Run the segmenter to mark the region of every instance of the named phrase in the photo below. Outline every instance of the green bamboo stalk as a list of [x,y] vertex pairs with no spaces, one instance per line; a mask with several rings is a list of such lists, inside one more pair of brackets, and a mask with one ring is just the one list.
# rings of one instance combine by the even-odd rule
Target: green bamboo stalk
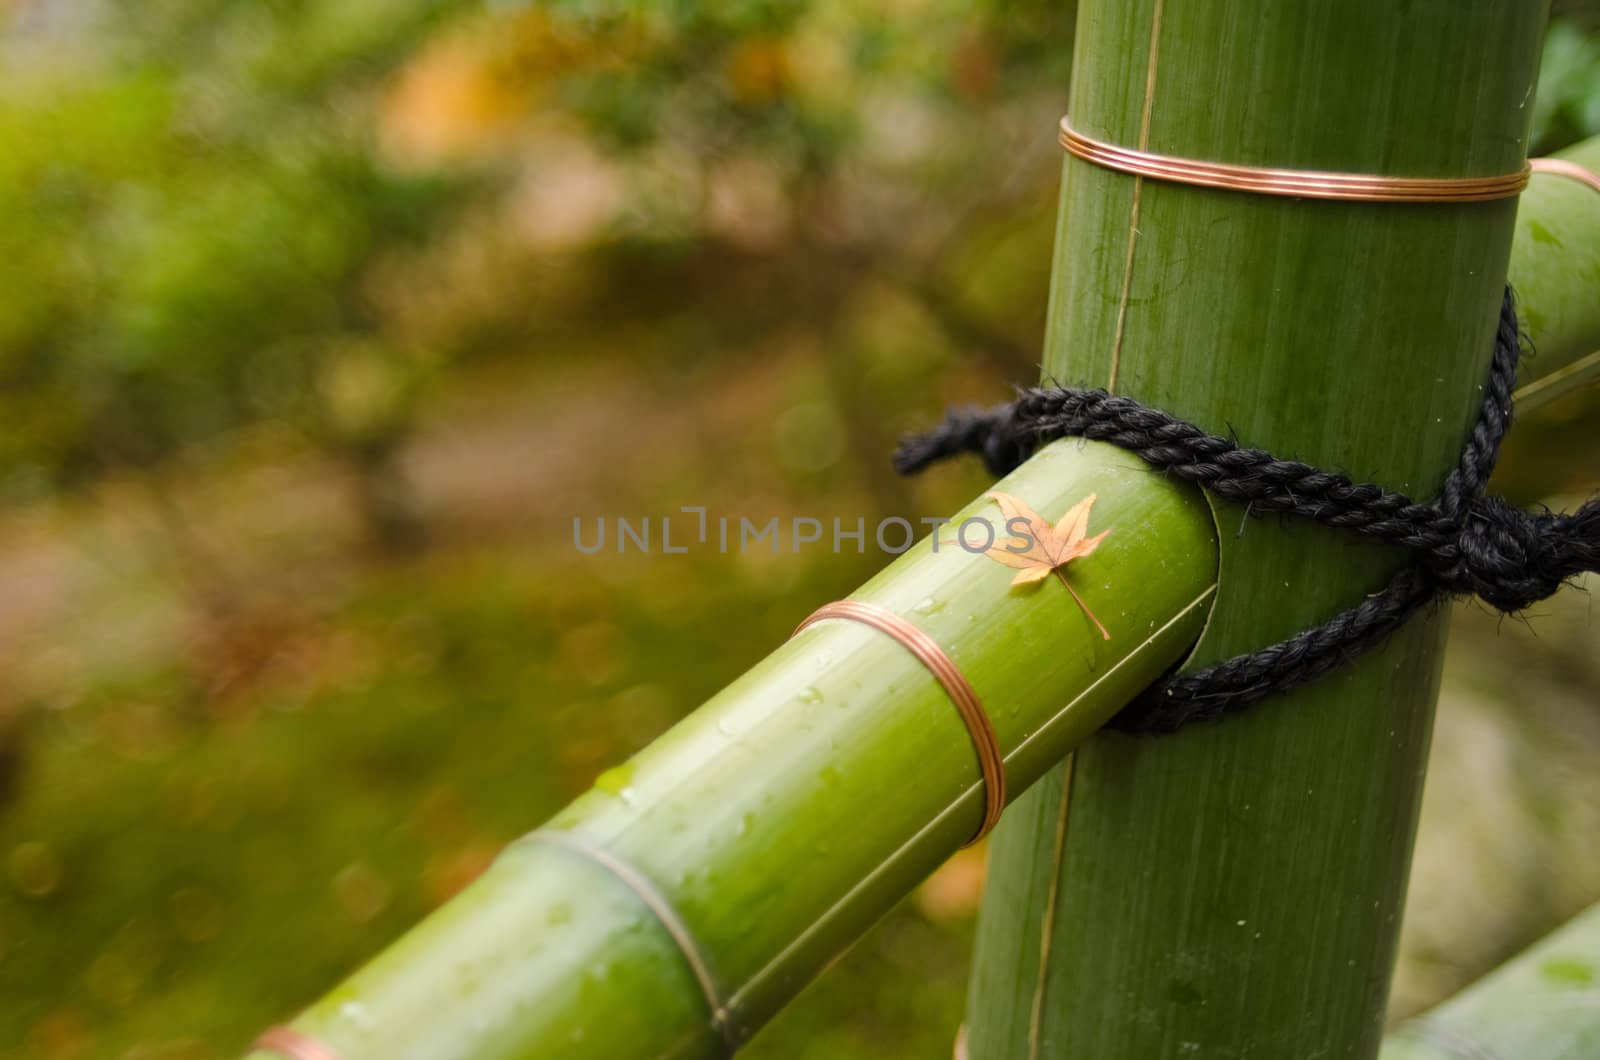
[[[1523,294],[1520,314],[1538,352],[1530,367],[1539,377],[1522,385],[1517,392],[1517,411],[1525,413],[1579,386],[1600,380],[1600,300],[1594,293],[1600,286],[1600,192],[1564,175],[1536,174],[1521,199],[1510,268],[1513,285]],[[1600,171],[1600,136],[1556,153],[1554,157],[1571,161],[1594,171]]]
[[[728,1021],[737,1040],[755,1029],[969,833],[980,811],[971,746],[947,702],[899,648],[865,631],[828,623],[789,643],[574,804],[551,824],[645,874],[693,935],[708,971],[733,1004]],[[295,1022],[354,1060],[369,1058],[629,1057],[714,1055],[720,1048],[699,981],[660,919],[612,870],[537,839],[513,846],[478,882]],[[1086,492],[1099,492],[1092,526],[1114,528],[1099,552],[1073,568],[1075,584],[1116,635],[1102,643],[1063,592],[1017,595],[1004,586],[1011,573],[988,560],[920,545],[855,594],[904,612],[946,645],[988,703],[1006,750],[1012,791],[1025,787],[1192,645],[1216,570],[1214,529],[1195,492],[1153,475],[1117,449],[1062,441],[999,485],[1053,516]],[[1526,307],[1574,290],[1575,274],[1552,266],[1546,286],[1523,285]],[[1059,771],[1051,773],[1010,816],[1054,811]],[[990,887],[997,898],[1029,877],[1000,873]],[[1580,345],[1572,335],[1549,330],[1540,343]],[[1541,214],[1551,231],[1565,231],[1566,213]],[[1029,829],[1001,827],[1011,842]]]
[[[1384,647],[1321,681],[1237,718],[1159,738],[1097,735],[1003,822],[991,852],[991,885],[982,912],[969,1008],[971,1060],[1370,1057],[1378,1049],[1436,694],[1445,624],[1435,615],[1416,620]],[[1070,159],[1065,163],[1045,371],[1051,378],[1100,383],[1276,451],[1428,496],[1452,466],[1475,413],[1504,283],[1516,203],[1403,206],[1285,200],[1141,180]],[[1095,138],[1196,159],[1395,175],[1490,176],[1520,167],[1545,11],[1522,0],[1252,4],[1211,0],[1085,0],[1080,4],[1071,103],[1074,125]],[[1190,664],[1201,665],[1284,638],[1382,587],[1405,557],[1317,526],[1258,520],[1221,505],[1222,565],[1215,609]]]
[[[926,670],[899,644],[863,625],[831,620],[805,630],[505,855],[476,883],[294,1023],[347,1060],[688,1057],[715,1056],[748,1036],[976,830],[984,802],[973,744],[953,705]],[[1050,447],[999,485],[1053,519],[1090,492],[1100,496],[1089,525],[1112,531],[1097,551],[1066,569],[1071,583],[1113,635],[1104,641],[1059,580],[1013,590],[1011,568],[953,545],[919,544],[854,594],[904,615],[945,647],[985,702],[1005,754],[1009,787],[1020,792],[1186,651],[1204,620],[1217,566],[1214,524],[1194,489],[1156,477],[1128,453],[1066,441]],[[981,517],[1005,524],[992,502],[979,499],[956,518]]]
[[1452,999],[1422,1016],[1405,1022],[1385,1039],[1381,1060],[1461,1060],[1467,1058],[1526,1058],[1530,1060],[1591,1060],[1600,1055],[1600,907],[1596,905]]
[[[1594,382],[1600,347],[1600,194],[1564,177],[1536,174],[1520,202],[1510,269],[1511,282],[1518,292],[1522,321],[1539,355],[1524,362],[1517,406],[1522,413],[1574,387]],[[1048,893],[1053,875],[1037,871],[1033,851],[1045,835],[1056,837],[1065,820],[1059,813],[1067,770],[1054,770],[1013,807],[993,842],[977,975],[985,977],[987,985],[974,984],[975,1003],[996,1026],[1029,1027],[1037,994],[1006,989],[1004,983],[1037,978],[1040,922],[1056,913]],[[1600,171],[1600,136],[1558,152],[1557,156]]]

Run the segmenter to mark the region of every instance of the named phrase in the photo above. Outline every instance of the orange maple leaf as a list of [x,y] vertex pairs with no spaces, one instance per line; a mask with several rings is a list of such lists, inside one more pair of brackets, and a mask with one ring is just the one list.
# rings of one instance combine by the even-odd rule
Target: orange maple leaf
[[1089,512],[1098,497],[1092,493],[1070,508],[1054,526],[1019,498],[999,491],[992,491],[984,495],[996,501],[1006,519],[1006,530],[1010,530],[1015,520],[1023,520],[1028,526],[1029,547],[1024,551],[1013,551],[1020,534],[1011,534],[991,546],[985,554],[1020,572],[1011,580],[1013,586],[1037,583],[1054,572],[1084,612],[1094,623],[1106,640],[1110,640],[1110,634],[1068,581],[1063,568],[1070,562],[1093,552],[1110,531],[1104,530],[1094,537],[1087,537]]

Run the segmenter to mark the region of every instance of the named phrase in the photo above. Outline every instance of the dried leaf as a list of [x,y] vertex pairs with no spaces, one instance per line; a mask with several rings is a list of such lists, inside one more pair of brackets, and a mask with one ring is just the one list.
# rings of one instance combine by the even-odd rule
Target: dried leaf
[[[1092,538],[1087,536],[1089,513],[1097,498],[1092,493],[1070,508],[1054,526],[1019,498],[999,491],[991,491],[985,495],[994,500],[1006,519],[1007,536],[993,544],[985,554],[1020,572],[1012,580],[1013,586],[1037,583],[1055,573],[1080,607],[1100,631],[1104,639],[1109,640],[1110,634],[1070,584],[1063,568],[1072,561],[1091,554],[1110,531],[1105,529]],[[1029,547],[1024,551],[1013,551],[1019,536],[1008,533],[1014,520],[1021,520],[1028,525]]]

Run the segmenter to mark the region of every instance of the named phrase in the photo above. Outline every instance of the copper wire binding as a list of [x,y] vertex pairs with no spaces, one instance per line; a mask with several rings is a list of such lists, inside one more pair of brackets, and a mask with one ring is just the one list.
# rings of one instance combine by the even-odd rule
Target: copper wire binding
[[1496,200],[1517,195],[1527,186],[1531,170],[1528,166],[1509,174],[1475,178],[1424,178],[1248,166],[1187,159],[1108,144],[1077,132],[1064,117],[1060,124],[1060,143],[1070,154],[1104,168],[1163,181],[1278,196],[1328,200],[1401,203],[1464,203]]
[[277,1053],[288,1060],[340,1060],[339,1056],[329,1047],[313,1038],[289,1027],[280,1025],[269,1028],[258,1037],[253,1045],[254,1049]]
[[975,690],[946,652],[928,634],[897,614],[878,605],[856,600],[840,600],[823,606],[804,620],[795,630],[795,635],[817,622],[827,619],[841,619],[865,624],[885,633],[908,650],[931,672],[953,702],[969,732],[978,756],[985,792],[985,812],[979,828],[966,845],[971,845],[985,836],[998,821],[1006,801],[1006,783],[1004,761],[999,742],[988,716]]
[[1550,158],[1540,158],[1529,161],[1532,172],[1565,177],[1579,182],[1595,190],[1600,192],[1600,175],[1577,163],[1562,159]]

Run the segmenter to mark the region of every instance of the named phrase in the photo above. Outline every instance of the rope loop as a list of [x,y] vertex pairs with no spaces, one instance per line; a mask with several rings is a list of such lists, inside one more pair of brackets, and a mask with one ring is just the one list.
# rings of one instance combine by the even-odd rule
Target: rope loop
[[1240,444],[1138,401],[1099,389],[1054,386],[1024,389],[1010,405],[953,410],[935,429],[903,440],[893,459],[897,470],[907,475],[961,452],[979,452],[991,474],[1007,474],[1048,441],[1067,436],[1104,441],[1134,453],[1153,468],[1197,484],[1259,517],[1273,512],[1297,516],[1403,547],[1414,557],[1387,587],[1327,621],[1280,642],[1191,673],[1169,675],[1117,716],[1115,727],[1166,732],[1196,720],[1218,716],[1313,680],[1386,639],[1421,607],[1446,595],[1475,595],[1502,612],[1518,612],[1549,596],[1578,574],[1600,570],[1600,500],[1591,500],[1573,514],[1529,513],[1484,492],[1512,417],[1512,395],[1522,343],[1512,293],[1507,288],[1483,400],[1458,462],[1431,503],[1419,503],[1399,492]]

